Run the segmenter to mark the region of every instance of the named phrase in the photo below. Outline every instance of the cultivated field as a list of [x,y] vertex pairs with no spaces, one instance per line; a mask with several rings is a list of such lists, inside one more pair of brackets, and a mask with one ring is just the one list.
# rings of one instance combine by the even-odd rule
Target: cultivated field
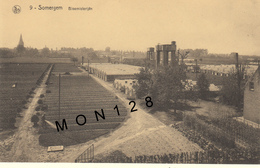
[[[50,145],[70,145],[85,142],[107,133],[119,126],[124,120],[127,114],[126,110],[121,104],[118,99],[90,77],[86,76],[66,75],[62,75],[60,82],[60,116],[59,113],[59,80],[58,76],[53,74],[50,78],[50,83],[46,88],[52,93],[47,93],[43,103],[48,105],[48,109],[45,114],[46,116],[46,120],[54,124],[55,127],[48,126],[41,130],[40,143],[45,146]],[[61,126],[63,119],[66,119],[68,129],[63,131],[58,132],[56,128],[55,121],[59,121]],[[74,69],[68,69],[63,65],[57,64],[54,68],[53,72],[62,71],[69,72]],[[83,114],[86,118],[86,122],[83,126],[76,124],[76,117]],[[104,111],[105,119],[103,119],[98,115],[99,122],[96,118],[95,111],[99,112],[102,116],[101,108]],[[84,117],[81,116],[77,119],[80,124],[84,123]],[[117,114],[117,110],[113,108],[117,105],[120,113],[120,115]]]
[[62,72],[60,73],[65,72],[81,72],[77,67],[72,64],[55,64],[54,68],[52,72]]
[[0,130],[5,130],[10,128],[14,128],[15,119],[19,114],[24,106],[27,102],[30,96],[29,94],[30,90],[32,95],[32,92],[36,86],[37,80],[38,82],[44,72],[47,68],[48,64],[0,64],[0,121]]

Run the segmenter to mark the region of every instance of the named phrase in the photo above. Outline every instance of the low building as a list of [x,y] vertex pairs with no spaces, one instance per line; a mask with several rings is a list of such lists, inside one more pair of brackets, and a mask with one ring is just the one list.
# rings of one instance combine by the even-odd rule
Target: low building
[[134,90],[133,85],[136,85],[137,84],[137,80],[135,79],[123,79],[125,80],[119,79],[115,79],[113,84],[116,89],[120,90],[126,94],[128,99],[134,99],[136,98],[135,89]]
[[245,86],[244,97],[244,114],[243,114],[245,119],[252,121],[259,124],[260,122],[260,65],[253,75],[248,81]]
[[135,74],[139,73],[141,67],[137,66],[122,64],[101,63],[93,63],[89,64],[89,65],[84,63],[83,66],[87,68],[89,71],[91,73],[105,81],[112,82],[116,79],[135,79]]

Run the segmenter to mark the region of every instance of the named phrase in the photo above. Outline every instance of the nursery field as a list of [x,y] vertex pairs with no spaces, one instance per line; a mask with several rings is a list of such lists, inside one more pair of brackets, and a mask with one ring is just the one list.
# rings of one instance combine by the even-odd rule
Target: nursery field
[[48,66],[48,64],[0,64],[0,131],[12,128],[14,129],[15,119],[19,114],[30,96],[30,94],[36,86],[40,81],[40,80]]
[[64,72],[81,72],[77,67],[72,64],[55,64],[54,68],[52,72],[61,72],[59,73]]
[[[50,83],[47,87],[48,92],[43,100],[44,104],[48,105],[48,110],[45,112],[46,120],[54,124],[55,128],[48,126],[40,131],[41,134],[40,139],[40,144],[45,146],[52,145],[71,145],[79,143],[82,143],[108,133],[120,125],[125,119],[127,112],[125,108],[113,94],[109,92],[90,77],[86,76],[62,75],[60,79],[60,113],[59,110],[59,77],[53,74],[50,78]],[[55,121],[58,121],[61,125],[64,118],[68,128],[58,132],[56,128]],[[120,115],[118,115],[117,110],[113,108],[117,105]],[[101,109],[103,109],[105,119],[102,118],[103,115]],[[96,110],[100,115],[94,115]],[[76,122],[77,115],[81,115],[77,120]],[[55,64],[54,71],[57,67]]]

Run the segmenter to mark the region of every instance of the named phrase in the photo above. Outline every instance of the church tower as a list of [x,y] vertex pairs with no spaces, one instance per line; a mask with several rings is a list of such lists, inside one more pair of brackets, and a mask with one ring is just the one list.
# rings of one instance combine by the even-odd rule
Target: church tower
[[22,33],[20,36],[20,42],[19,40],[18,46],[23,46],[24,48],[24,43],[22,37]]
[[24,51],[25,51],[24,43],[22,38],[22,34],[21,33],[20,38],[17,48],[16,48],[18,53],[20,53],[20,54]]

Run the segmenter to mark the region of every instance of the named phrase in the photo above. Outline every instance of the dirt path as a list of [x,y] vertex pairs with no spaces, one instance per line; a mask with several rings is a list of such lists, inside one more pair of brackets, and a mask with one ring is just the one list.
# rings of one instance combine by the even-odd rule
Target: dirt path
[[[38,140],[37,129],[33,128],[33,123],[31,122],[31,118],[35,113],[35,108],[37,105],[37,100],[38,102],[40,96],[43,92],[46,87],[45,83],[47,79],[48,75],[47,75],[46,75],[43,80],[42,84],[38,87],[35,90],[35,94],[27,109],[24,113],[23,119],[22,120],[19,125],[18,129],[14,136],[14,143],[11,151],[13,156],[11,161],[17,161],[21,162],[26,161],[31,161],[33,157],[34,154],[33,147],[38,145]],[[50,73],[50,68],[47,73],[48,74]]]

